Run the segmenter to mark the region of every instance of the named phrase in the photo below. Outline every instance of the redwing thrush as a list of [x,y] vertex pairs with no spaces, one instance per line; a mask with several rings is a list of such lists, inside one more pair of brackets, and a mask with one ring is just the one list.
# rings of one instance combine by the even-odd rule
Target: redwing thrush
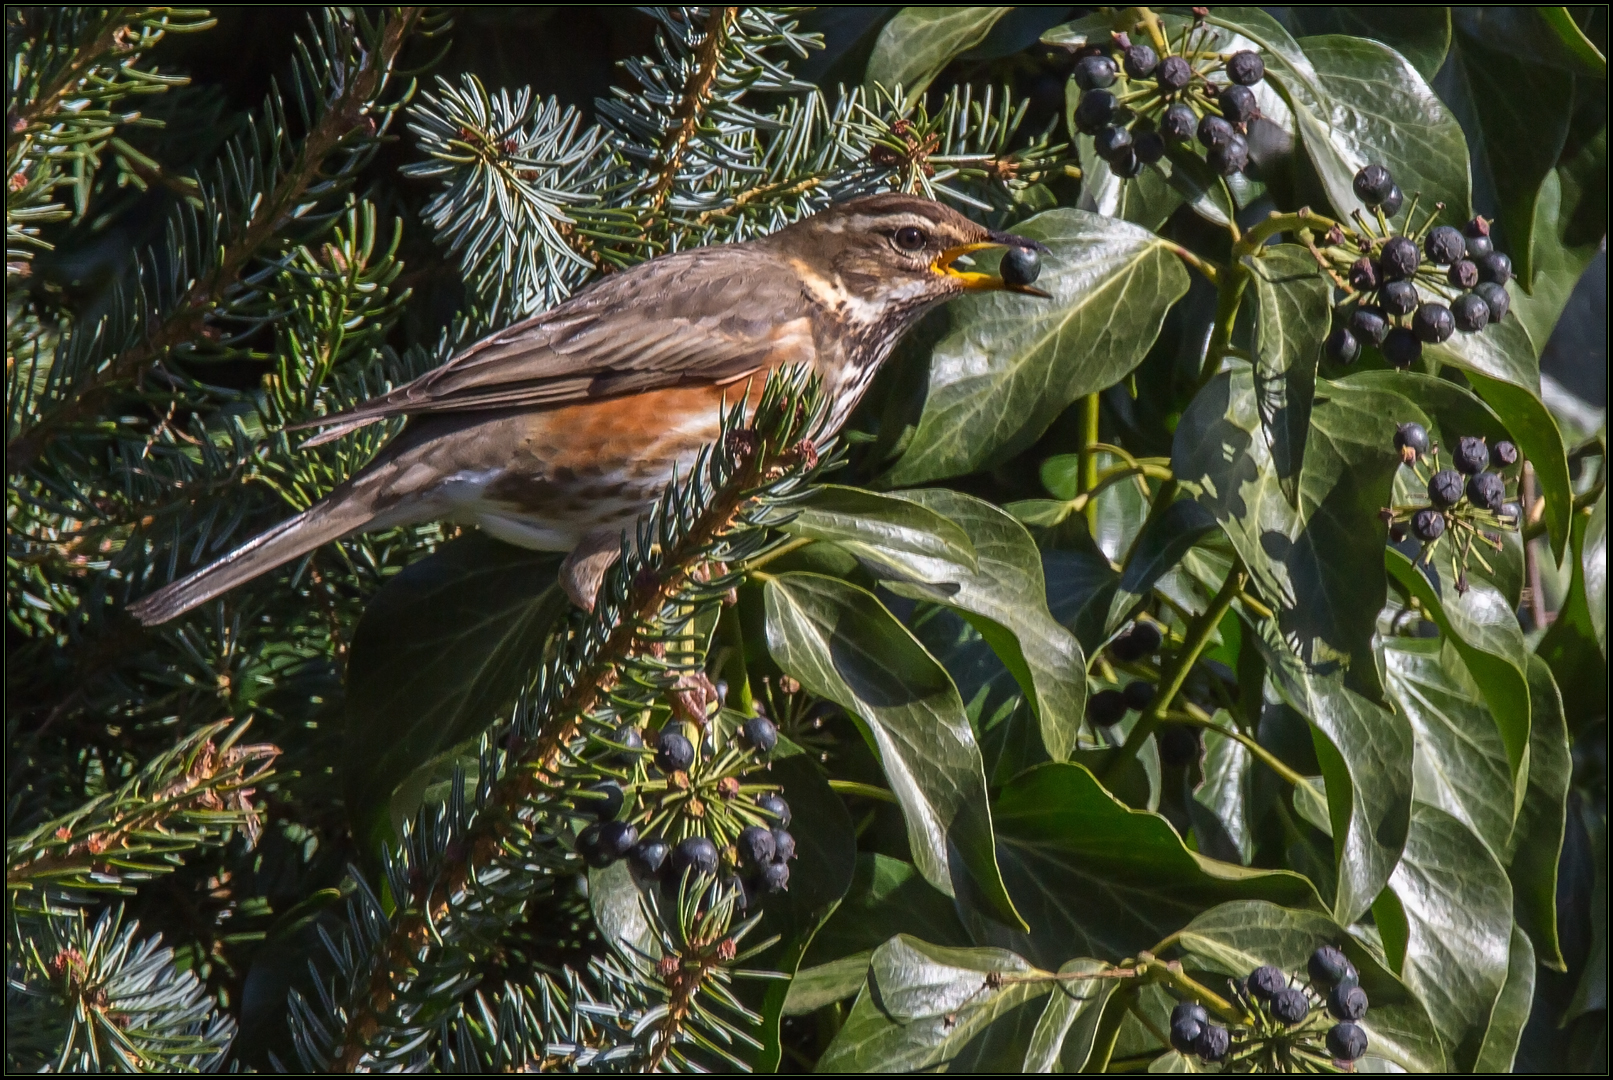
[[560,582],[579,605],[590,608],[600,579],[619,551],[620,535],[646,511],[682,463],[719,434],[721,401],[748,387],[757,396],[771,368],[807,364],[822,377],[830,409],[827,431],[838,430],[899,338],[931,307],[967,292],[1004,289],[1046,296],[1035,288],[956,268],[958,257],[983,247],[1039,248],[1034,241],[988,230],[938,203],[900,193],[850,199],[758,240],[673,253],[609,276],[555,308],[487,337],[431,373],[356,408],[303,426],[325,428],[306,445],[325,442],[384,418],[405,414],[411,421],[376,459],[312,507],[255,537],[212,564],[133,603],[131,613],[148,625],[165,621],[323,544],[364,531],[435,519],[474,523],[501,540],[530,548],[570,552]]

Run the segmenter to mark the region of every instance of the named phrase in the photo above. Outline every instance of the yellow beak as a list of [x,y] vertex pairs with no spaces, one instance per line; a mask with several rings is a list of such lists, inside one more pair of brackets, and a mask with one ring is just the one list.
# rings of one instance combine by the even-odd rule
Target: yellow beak
[[964,290],[970,292],[1009,291],[1051,299],[1051,294],[1029,285],[1011,284],[994,275],[958,269],[953,264],[961,256],[975,251],[1009,247],[1013,245],[997,242],[975,242],[947,249],[941,253],[931,265],[933,271],[959,280]]

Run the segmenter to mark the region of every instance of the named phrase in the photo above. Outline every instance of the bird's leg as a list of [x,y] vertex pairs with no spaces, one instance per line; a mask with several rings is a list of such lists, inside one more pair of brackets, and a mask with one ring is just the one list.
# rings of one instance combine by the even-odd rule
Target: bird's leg
[[568,597],[581,609],[591,612],[605,572],[619,558],[621,547],[621,530],[599,530],[587,534],[567,556],[559,569],[559,584]]

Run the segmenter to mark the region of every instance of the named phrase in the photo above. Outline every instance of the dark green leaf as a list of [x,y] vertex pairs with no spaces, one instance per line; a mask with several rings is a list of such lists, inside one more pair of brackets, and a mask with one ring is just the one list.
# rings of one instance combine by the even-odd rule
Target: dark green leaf
[[1531,938],[1534,953],[1544,965],[1562,972],[1567,966],[1560,950],[1557,927],[1557,876],[1564,840],[1567,799],[1572,773],[1572,761],[1562,701],[1548,665],[1538,656],[1529,656],[1528,676],[1532,707],[1528,783],[1517,817],[1506,860],[1513,888],[1515,920]]
[[792,535],[835,542],[878,570],[913,573],[903,556],[915,556],[937,566],[935,578],[920,578],[938,583],[955,581],[957,565],[973,571],[977,561],[968,534],[952,521],[911,501],[840,485],[820,485],[791,521],[781,526],[781,530]]
[[1024,773],[1006,787],[995,804],[1000,865],[1034,929],[1027,937],[988,928],[991,938],[1048,967],[1061,962],[1050,958],[1072,953],[1117,960],[1148,947],[1209,906],[1229,899],[1260,898],[1293,906],[1321,906],[1311,883],[1298,875],[1280,871],[1258,871],[1214,860],[1188,850],[1164,817],[1130,809],[1112,797],[1083,765],[1051,762]]
[[1331,289],[1310,253],[1297,245],[1277,245],[1263,249],[1259,257],[1246,257],[1258,315],[1253,368],[1254,388],[1261,421],[1279,482],[1290,502],[1297,502],[1297,489],[1309,425],[1320,349],[1330,326]]
[[962,298],[948,309],[952,328],[934,350],[927,401],[913,440],[886,480],[892,484],[915,483],[964,473],[1004,460],[1031,445],[1066,406],[1078,398],[1118,382],[1140,362],[1157,335],[1167,310],[1188,289],[1189,277],[1167,243],[1145,229],[1071,208],[1040,214],[1016,226],[1015,233],[1044,242],[1051,250],[1037,284],[1054,295],[1048,301],[1004,292]]
[[1202,539],[1216,528],[1215,520],[1208,511],[1190,497],[1177,500],[1146,524],[1132,546],[1111,605],[1104,629],[1105,635],[1114,633],[1133,613],[1139,602],[1152,591],[1155,584],[1168,572]]
[[[935,601],[959,612],[986,640],[1017,681],[1038,720],[1046,753],[1052,760],[1063,760],[1072,748],[1084,714],[1086,694],[1085,659],[1078,640],[1050,615],[1040,553],[1024,527],[1002,510],[972,496],[939,488],[899,492],[899,497],[954,523],[967,537],[979,561],[974,573],[954,576],[958,591],[943,594],[894,580],[885,586],[898,595]],[[943,567],[915,558],[906,561],[927,577],[941,572]]]
[[1288,704],[1312,725],[1314,747],[1325,779],[1338,876],[1334,913],[1341,923],[1353,923],[1372,905],[1399,860],[1407,832],[1412,803],[1414,736],[1407,720],[1351,691],[1339,677],[1320,674],[1300,662],[1267,624],[1257,630],[1246,626],[1244,639],[1261,649],[1274,687]]
[[1256,967],[1268,963],[1287,971],[1303,971],[1310,954],[1324,943],[1342,949],[1356,967],[1371,1004],[1363,1025],[1369,1033],[1369,1056],[1389,1061],[1412,1072],[1441,1072],[1447,1067],[1444,1053],[1425,1007],[1375,955],[1325,914],[1289,909],[1261,901],[1229,901],[1200,915],[1174,937],[1187,967],[1241,979]]
[[1492,714],[1449,640],[1396,638],[1386,641],[1384,650],[1385,684],[1398,711],[1407,717],[1415,733],[1414,798],[1440,808],[1466,825],[1499,858],[1506,854],[1511,838],[1517,801],[1504,745]]
[[1107,12],[1098,12],[1053,27],[1042,34],[1040,39],[1044,44],[1067,46],[1080,46],[1088,44],[1097,35],[1097,41],[1108,42],[1111,28],[1118,28],[1117,21]]
[[902,1072],[924,1070],[949,1062],[991,1024],[1052,990],[1051,980],[988,982],[988,974],[1021,976],[1041,974],[1019,957],[1000,948],[941,948],[903,934],[876,949],[869,967],[868,982],[843,1026],[818,1063],[819,1072]]
[[568,602],[554,582],[560,556],[517,548],[477,533],[457,539],[404,570],[371,600],[355,631],[348,661],[343,771],[348,810],[356,835],[367,838],[383,820],[391,791],[402,778],[444,750],[483,731],[514,698],[541,660],[544,640],[550,625],[568,609]]
[[1605,128],[1544,178],[1534,202],[1531,268],[1534,275],[1524,290],[1513,290],[1512,310],[1524,328],[1538,355],[1544,350],[1559,317],[1587,265],[1600,249],[1607,230],[1607,145]]
[[[1108,999],[1119,983],[1114,979],[1081,978],[1061,981],[1050,997],[1039,1019],[1022,1063],[1022,1071],[1028,1073],[1081,1072],[1089,1058],[1098,1023]],[[1059,975],[1090,975],[1103,971],[1107,965],[1091,959],[1073,959],[1060,966]]]
[[1586,525],[1579,558],[1579,564],[1588,611],[1598,645],[1606,656],[1607,587],[1606,487],[1598,496]]
[[1398,458],[1391,444],[1396,420],[1414,419],[1404,398],[1344,384],[1323,383],[1313,410],[1306,457],[1299,479],[1297,507],[1284,496],[1263,434],[1251,374],[1245,369],[1219,375],[1197,396],[1176,427],[1171,466],[1181,485],[1219,520],[1265,598],[1278,610],[1283,631],[1308,663],[1344,665],[1352,682],[1377,697],[1371,639],[1387,587],[1374,547],[1366,538],[1386,536],[1379,512],[1387,503]]
[[1303,5],[1288,8],[1288,23],[1303,35],[1343,34],[1375,40],[1392,48],[1411,62],[1425,81],[1432,82],[1442,66],[1451,43],[1451,20],[1448,8],[1435,6],[1393,5],[1379,6],[1357,5]]
[[1000,18],[1013,9],[1008,7],[904,7],[882,28],[869,61],[864,81],[867,86],[880,85],[888,89],[905,88],[910,95],[921,94],[940,71],[957,56],[983,41]]
[[1426,1006],[1454,1067],[1465,1072],[1475,1064],[1493,1007],[1507,978],[1513,921],[1511,890],[1504,871],[1479,839],[1464,824],[1437,808],[1416,802],[1402,860],[1388,883],[1406,920],[1407,944],[1400,975]]
[[1587,596],[1584,562],[1585,538],[1590,517],[1588,513],[1577,513],[1573,517],[1571,579],[1569,591],[1556,618],[1539,644],[1537,654],[1549,664],[1562,699],[1566,715],[1575,731],[1592,717],[1605,715],[1607,698],[1607,666],[1605,654],[1598,642]]
[[[1247,866],[1254,855],[1254,838],[1249,817],[1254,775],[1252,756],[1244,745],[1213,730],[1205,730],[1204,737],[1203,783],[1194,793],[1189,807],[1199,851],[1214,858]],[[1229,716],[1223,711],[1216,714],[1217,721],[1225,727],[1233,726]]]
[[1458,651],[1482,693],[1499,730],[1512,776],[1518,778],[1529,739],[1530,702],[1525,670],[1527,651],[1517,618],[1497,589],[1477,577],[1470,578],[1468,590],[1458,595],[1437,596],[1424,574],[1405,556],[1393,548],[1385,548],[1386,565],[1397,582],[1419,601],[1425,614],[1436,623]]
[[996,916],[1020,924],[996,867],[982,759],[957,691],[946,672],[872,594],[841,581],[813,574],[791,573],[765,582],[768,646],[778,665],[816,695],[836,702],[856,718],[902,808],[916,865],[932,885],[954,896],[952,859],[959,856]]
[[1475,1073],[1505,1074],[1513,1071],[1513,1064],[1524,1027],[1529,1017],[1535,986],[1535,955],[1528,936],[1520,927],[1514,925],[1511,937],[1511,949],[1506,981],[1494,1005],[1480,1052],[1472,1068]]

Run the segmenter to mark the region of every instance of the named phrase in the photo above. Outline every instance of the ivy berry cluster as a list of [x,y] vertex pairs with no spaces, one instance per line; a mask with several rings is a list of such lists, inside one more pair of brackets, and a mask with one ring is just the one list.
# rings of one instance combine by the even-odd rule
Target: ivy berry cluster
[[1336,307],[1349,316],[1326,341],[1326,354],[1334,363],[1353,364],[1366,344],[1379,348],[1392,366],[1404,370],[1420,359],[1423,345],[1444,343],[1454,332],[1477,333],[1504,318],[1511,306],[1506,286],[1513,274],[1510,258],[1495,249],[1487,219],[1475,216],[1463,229],[1433,224],[1445,204],[1436,203],[1418,229],[1411,228],[1420,195],[1414,195],[1399,231],[1391,224],[1405,200],[1387,167],[1370,163],[1358,171],[1353,180],[1353,192],[1375,213],[1377,227],[1358,211],[1354,214],[1360,233],[1337,231],[1327,252],[1337,280],[1347,284],[1347,293]]
[[683,718],[669,718],[652,736],[653,746],[646,744],[646,731],[631,721],[618,727],[608,740],[606,760],[626,773],[620,778],[607,778],[579,792],[578,811],[596,819],[577,834],[576,849],[592,867],[603,868],[625,857],[640,880],[679,883],[689,874],[722,879],[746,908],[760,895],[786,890],[796,845],[788,829],[792,812],[776,786],[752,782],[751,775],[764,769],[780,738],[775,724],[764,715],[742,718],[720,707],[717,690],[701,677],[694,692],[683,694]]
[[1473,544],[1477,541],[1499,551],[1500,541],[1485,530],[1500,528],[1516,529],[1522,516],[1521,507],[1509,498],[1507,472],[1517,465],[1520,455],[1513,442],[1502,440],[1489,447],[1483,437],[1467,436],[1459,438],[1450,467],[1441,467],[1438,446],[1431,443],[1424,426],[1411,421],[1398,425],[1393,443],[1403,462],[1425,485],[1427,503],[1390,507],[1382,511],[1392,541],[1403,542],[1409,535],[1422,545],[1421,558],[1430,560],[1437,545],[1449,534],[1454,546],[1452,557],[1458,589],[1465,588],[1467,562],[1474,557],[1489,571],[1489,564]]
[[1173,1048],[1207,1062],[1224,1062],[1223,1071],[1257,1072],[1326,1071],[1349,1068],[1366,1053],[1368,1037],[1358,1022],[1365,1017],[1369,1003],[1355,967],[1339,949],[1323,945],[1308,958],[1306,974],[1291,977],[1275,966],[1263,965],[1232,985],[1233,1000],[1243,1014],[1243,1022],[1227,1027],[1211,1022],[1207,1009],[1195,1002],[1181,1002],[1172,1010],[1169,1038]]
[[[1087,721],[1096,729],[1110,730],[1122,721],[1130,709],[1140,713],[1147,709],[1156,695],[1156,686],[1146,678],[1138,677],[1119,688],[1104,689],[1089,695],[1086,708]],[[1125,665],[1137,664],[1158,653],[1163,641],[1159,627],[1151,621],[1137,620],[1111,642],[1108,651],[1114,660]]]
[[[1167,37],[1158,38],[1167,50],[1164,55],[1148,44],[1132,44],[1127,33],[1113,34],[1112,53],[1099,47],[1078,61],[1073,75],[1081,94],[1074,112],[1076,128],[1094,138],[1095,151],[1122,179],[1136,178],[1145,166],[1157,163],[1171,147],[1186,149],[1197,138],[1213,171],[1226,176],[1242,172],[1249,162],[1248,124],[1259,112],[1253,87],[1265,78],[1265,65],[1258,52],[1242,51],[1224,55],[1213,50],[1220,33],[1196,20],[1173,54]],[[1223,85],[1209,77],[1222,71],[1230,83]],[[1124,76],[1118,96],[1111,88]]]

